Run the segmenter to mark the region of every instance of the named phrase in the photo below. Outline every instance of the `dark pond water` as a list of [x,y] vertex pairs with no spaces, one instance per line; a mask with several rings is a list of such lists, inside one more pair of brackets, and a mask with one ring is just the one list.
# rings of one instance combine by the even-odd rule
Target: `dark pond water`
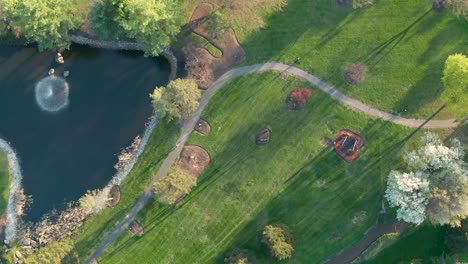
[[[101,188],[108,182],[115,172],[113,166],[121,149],[130,144],[135,136],[144,130],[144,125],[152,111],[148,94],[158,85],[164,85],[168,80],[170,68],[165,60],[143,58],[142,53],[102,50],[79,46],[73,46],[70,52],[63,53],[65,64],[59,66],[54,60],[54,53],[48,52],[38,53],[35,48],[0,47],[0,136],[11,143],[18,153],[23,171],[23,184],[26,194],[33,196],[33,204],[27,213],[26,220],[36,221],[45,213],[54,208],[61,209],[66,202],[77,199],[89,189]],[[55,75],[62,75],[63,71],[69,70],[70,74],[66,79],[69,84],[69,103],[67,107],[56,113],[42,111],[35,101],[34,88],[37,82],[46,76],[50,68],[55,68]]]

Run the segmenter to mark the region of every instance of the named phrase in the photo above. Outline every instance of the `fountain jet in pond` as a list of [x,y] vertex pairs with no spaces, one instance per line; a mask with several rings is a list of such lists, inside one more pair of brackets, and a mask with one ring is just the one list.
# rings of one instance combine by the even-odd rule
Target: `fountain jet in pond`
[[36,84],[35,91],[35,95],[36,101],[40,108],[45,111],[52,112],[56,112],[64,108],[68,105],[69,101],[69,86],[64,78],[58,77],[52,75],[42,79]]

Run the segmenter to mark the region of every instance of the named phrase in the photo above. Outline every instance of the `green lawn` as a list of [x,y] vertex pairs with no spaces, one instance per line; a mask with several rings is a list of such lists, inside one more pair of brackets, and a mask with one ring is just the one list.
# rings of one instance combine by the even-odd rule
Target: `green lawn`
[[8,168],[8,164],[4,153],[0,151],[0,215],[4,214],[7,208],[9,193],[10,184],[10,180]]
[[89,218],[84,227],[76,232],[74,242],[77,250],[83,261],[92,251],[106,236],[107,232],[113,228],[117,223],[125,217],[146,188],[150,182],[169,152],[171,151],[179,134],[179,128],[173,123],[167,123],[163,119],[153,133],[139,160],[131,172],[121,185],[121,201],[114,209],[104,209],[99,215]]
[[[193,133],[188,143],[200,145],[209,151],[212,159],[210,166],[201,178],[198,185],[181,205],[174,208],[162,206],[155,202],[149,203],[137,219],[145,226],[145,236],[133,239],[128,232],[99,259],[99,263],[147,263],[155,260],[159,263],[219,263],[227,251],[234,247],[248,248],[255,253],[260,263],[269,263],[273,261],[264,255],[264,248],[259,244],[261,230],[265,224],[282,222],[290,227],[295,239],[295,253],[290,263],[316,263],[334,255],[343,248],[360,239],[366,230],[375,223],[385,186],[385,178],[390,169],[399,167],[401,153],[408,150],[418,137],[419,132],[367,117],[346,108],[316,88],[311,87],[313,93],[307,108],[301,112],[286,111],[284,101],[289,91],[298,87],[310,87],[308,83],[273,72],[257,75],[251,75],[234,80],[214,96],[203,116],[212,126],[211,135],[204,137]],[[341,128],[347,128],[357,132],[365,138],[365,143],[358,159],[351,165],[341,160],[331,149],[320,146],[320,141],[324,136],[332,139]],[[253,138],[257,131],[266,126],[271,128],[273,134],[269,145],[259,147],[254,144]],[[351,218],[364,211],[366,216],[361,222],[353,224]]]
[[401,263],[399,262],[409,263],[409,261],[418,259],[422,261],[422,263],[432,263],[431,258],[440,256],[444,252],[449,252],[444,243],[444,236],[446,227],[425,225],[411,231],[409,234],[403,236],[395,243],[381,252],[373,259],[366,263]]
[[[445,11],[439,14],[432,13],[428,0],[394,0],[376,1],[372,7],[359,10],[337,8],[336,1],[324,0],[305,1],[301,0],[289,0],[282,12],[277,12],[268,18],[263,29],[239,40],[248,53],[246,64],[250,64],[268,61],[278,61],[291,64],[295,58],[300,57],[300,67],[316,75],[326,82],[334,84],[337,88],[351,97],[367,103],[385,111],[395,113],[407,110],[402,115],[421,118],[428,117],[442,106],[442,102],[438,99],[442,89],[441,79],[444,62],[448,55],[456,52],[468,54],[468,21],[462,18],[457,18]],[[359,85],[353,88],[343,83],[342,74],[346,64],[365,63],[370,67],[367,79]],[[436,118],[447,118],[451,115],[444,109]]]

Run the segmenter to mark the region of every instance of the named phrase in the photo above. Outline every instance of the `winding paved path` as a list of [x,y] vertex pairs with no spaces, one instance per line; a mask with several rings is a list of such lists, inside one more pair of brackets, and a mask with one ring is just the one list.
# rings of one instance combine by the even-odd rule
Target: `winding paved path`
[[198,109],[184,124],[181,135],[177,142],[176,147],[170,153],[149,185],[144,193],[139,199],[126,217],[116,225],[109,235],[86,261],[86,263],[91,263],[91,260],[99,258],[111,244],[115,242],[120,235],[126,230],[128,226],[135,218],[138,213],[148,201],[152,194],[152,188],[153,184],[165,176],[168,170],[179,156],[182,149],[200,117],[203,111],[209,102],[212,96],[230,80],[247,74],[268,71],[276,71],[285,72],[308,81],[330,95],[334,99],[339,101],[351,108],[371,116],[377,117],[400,125],[417,128],[423,126],[427,128],[449,128],[458,126],[460,124],[454,120],[430,120],[410,119],[404,118],[390,114],[369,106],[361,102],[348,97],[338,91],[332,86],[322,81],[313,75],[293,66],[287,65],[280,63],[263,63],[237,68],[229,71],[224,74],[209,87],[203,95]]

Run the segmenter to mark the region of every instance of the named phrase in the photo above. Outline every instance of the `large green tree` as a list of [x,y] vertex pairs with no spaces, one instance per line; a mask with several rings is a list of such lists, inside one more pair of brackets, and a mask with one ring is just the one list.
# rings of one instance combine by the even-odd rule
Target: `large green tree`
[[29,41],[37,42],[39,50],[63,50],[68,48],[70,44],[68,33],[71,30],[79,27],[82,20],[78,11],[74,5],[70,4],[70,0],[5,0],[0,4],[4,15],[8,21],[9,25],[19,32]]
[[179,9],[178,2],[174,0],[104,0],[102,4],[98,4],[92,13],[92,18],[94,25],[94,29],[102,36],[108,38],[116,38],[124,36],[134,38],[137,42],[145,47],[146,54],[155,56],[165,49],[169,47],[172,40],[178,32],[183,22],[183,18]]
[[167,117],[167,120],[178,119],[184,116],[189,116],[198,108],[201,92],[194,80],[188,79],[177,79],[168,83],[167,87],[157,87],[150,96],[152,100],[154,111],[160,113],[162,117]]
[[449,111],[453,114],[460,119],[468,118],[468,59],[465,55],[461,54],[455,54],[449,56],[446,62],[442,80],[444,85],[444,89],[441,96],[441,100],[445,103]]
[[183,173],[177,168],[171,168],[166,176],[161,179],[161,180],[156,182],[153,187],[153,191],[158,201],[164,204],[172,204],[176,202],[179,197],[189,194],[191,190],[197,183],[197,178],[193,176],[187,175]]

